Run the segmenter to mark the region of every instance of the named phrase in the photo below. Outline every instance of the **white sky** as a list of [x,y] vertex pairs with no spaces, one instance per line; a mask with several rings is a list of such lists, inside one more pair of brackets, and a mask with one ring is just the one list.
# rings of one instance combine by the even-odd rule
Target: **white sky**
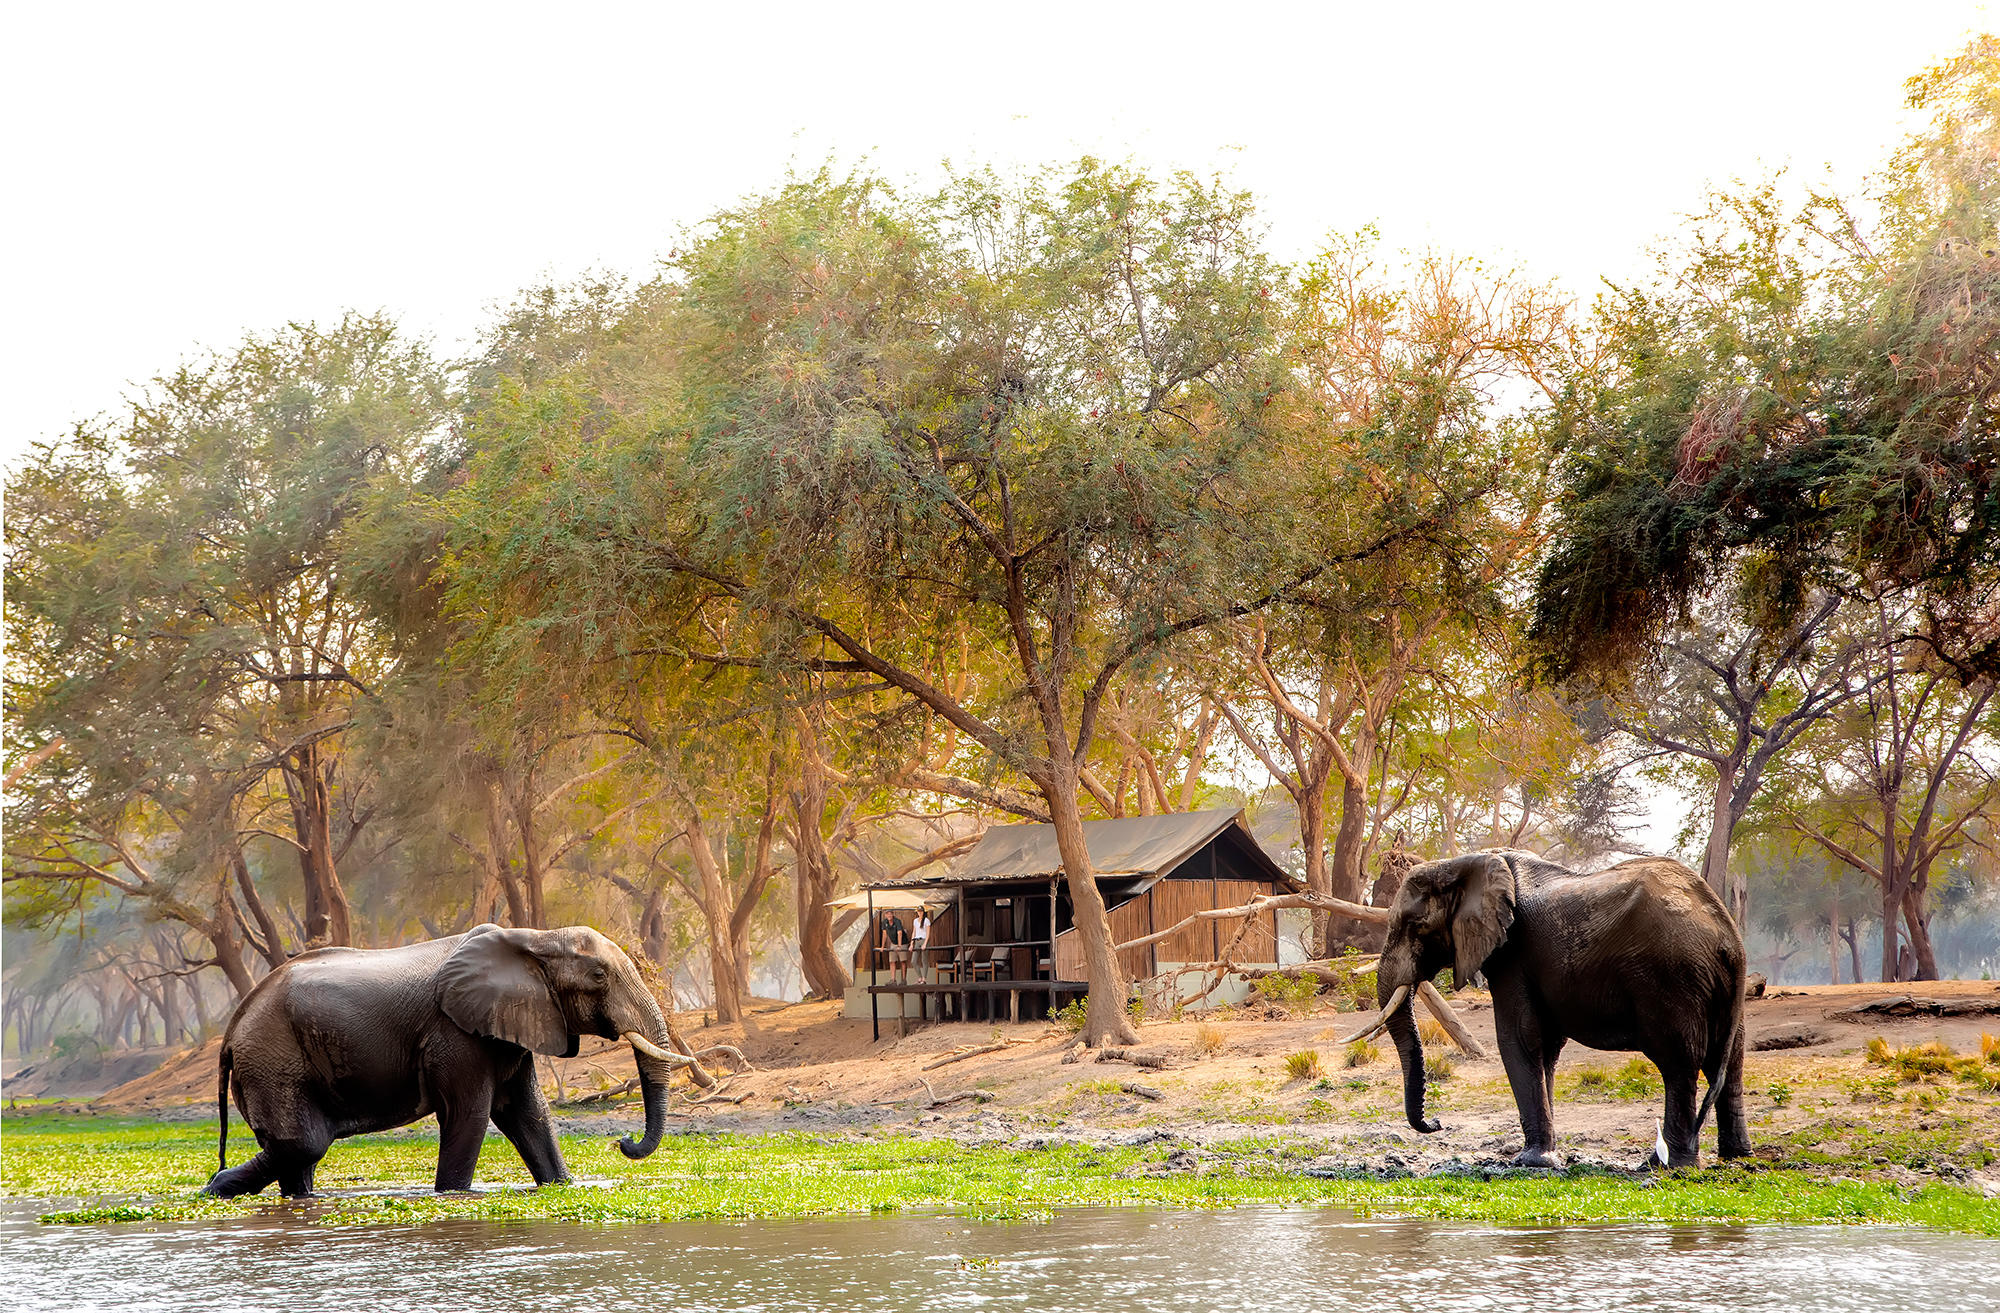
[[1327,232],[1378,223],[1390,247],[1435,245],[1563,279],[1578,291],[1646,271],[1646,250],[1714,184],[1784,163],[1859,177],[1902,134],[1901,81],[2000,23],[1991,5],[1960,0],[1882,3],[1468,4],[762,4],[35,5],[19,0],[4,19],[4,327],[0,456],[100,410],[190,353],[295,320],[384,308],[452,350],[468,342],[499,302],[530,281],[601,267],[642,274],[680,226],[781,178],[787,164],[867,158],[894,177],[934,180],[941,160],[1035,166],[1089,153],[1230,174],[1260,197],[1279,252],[1303,255]]

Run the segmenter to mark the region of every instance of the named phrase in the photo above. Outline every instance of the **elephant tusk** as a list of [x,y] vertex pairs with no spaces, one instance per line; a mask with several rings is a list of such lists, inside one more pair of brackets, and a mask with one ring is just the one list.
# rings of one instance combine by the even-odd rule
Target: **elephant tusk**
[[1390,1000],[1374,1023],[1345,1042],[1352,1043],[1372,1038],[1383,1030],[1392,1016],[1405,1002],[1410,992],[1408,984],[1397,987]]
[[658,1046],[636,1031],[627,1031],[622,1033],[622,1038],[629,1042],[635,1050],[649,1057],[679,1066],[694,1065],[695,1059],[671,1052]]

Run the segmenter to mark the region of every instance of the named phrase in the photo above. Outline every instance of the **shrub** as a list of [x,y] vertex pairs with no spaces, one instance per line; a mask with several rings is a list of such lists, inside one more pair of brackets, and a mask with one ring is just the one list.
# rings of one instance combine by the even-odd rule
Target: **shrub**
[[1439,1050],[1426,1054],[1424,1067],[1427,1081],[1431,1083],[1439,1083],[1449,1079],[1454,1074],[1457,1064],[1456,1056],[1447,1051]]
[[1981,1057],[1960,1056],[1946,1043],[1939,1041],[1893,1049],[1879,1036],[1869,1040],[1865,1050],[1865,1059],[1868,1063],[1887,1067],[1907,1084],[1930,1078],[1953,1076],[1987,1090],[2000,1087],[2000,1075],[1987,1070],[1988,1065],[2000,1061],[2000,1043],[1991,1035],[1981,1035]]
[[1346,1044],[1344,1065],[1350,1068],[1371,1064],[1380,1058],[1380,1049],[1369,1040],[1356,1040]]
[[1080,998],[1073,1001],[1059,1009],[1052,1009],[1048,1015],[1050,1021],[1060,1028],[1073,1034],[1081,1032],[1087,1020],[1087,999]]
[[1315,1050],[1304,1050],[1288,1055],[1285,1059],[1286,1070],[1292,1079],[1318,1079],[1323,1073],[1321,1055]]
[[1273,974],[1258,981],[1259,992],[1268,1000],[1279,1005],[1297,1018],[1309,1014],[1317,1000],[1319,982],[1317,978],[1309,975],[1287,976]]
[[1218,1052],[1224,1047],[1226,1033],[1223,1027],[1211,1021],[1204,1021],[1197,1025],[1194,1032],[1194,1049],[1199,1054],[1206,1055]]

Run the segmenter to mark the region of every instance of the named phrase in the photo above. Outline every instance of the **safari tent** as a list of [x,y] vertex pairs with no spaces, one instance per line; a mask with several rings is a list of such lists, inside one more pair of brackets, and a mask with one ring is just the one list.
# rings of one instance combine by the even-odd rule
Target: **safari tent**
[[[1021,824],[992,827],[957,861],[927,876],[865,885],[853,898],[866,901],[866,928],[854,954],[855,985],[848,994],[847,1013],[881,1018],[998,1016],[1004,1000],[1007,1015],[1018,1018],[1024,1001],[1033,1017],[1081,996],[1088,990],[1083,956],[1052,825]],[[1219,810],[1086,822],[1083,829],[1115,942],[1123,943],[1169,928],[1196,911],[1241,905],[1254,896],[1295,891],[1299,886],[1257,842],[1240,810]],[[1121,952],[1123,968],[1135,980],[1171,975],[1181,966],[1214,962],[1240,923],[1211,921],[1185,927],[1165,939]],[[903,978],[893,973],[883,933],[884,915],[909,927],[919,905],[934,919],[927,950]],[[1277,913],[1262,913],[1238,944],[1233,959],[1243,966],[1278,966]],[[1212,982],[1193,972],[1176,977],[1174,987],[1197,993]],[[1241,980],[1231,980],[1221,990],[1223,1002],[1243,991]]]

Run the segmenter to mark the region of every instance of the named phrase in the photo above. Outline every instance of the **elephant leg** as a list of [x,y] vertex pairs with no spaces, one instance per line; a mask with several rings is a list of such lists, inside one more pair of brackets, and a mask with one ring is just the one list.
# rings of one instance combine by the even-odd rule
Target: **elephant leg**
[[537,1079],[533,1061],[522,1062],[517,1072],[498,1087],[491,1109],[491,1119],[520,1155],[537,1185],[569,1181],[570,1177],[563,1159],[546,1099]]
[[1500,1042],[1502,1062],[1515,1098],[1525,1140],[1524,1149],[1513,1159],[1514,1165],[1542,1168],[1558,1167],[1561,1163],[1553,1156],[1554,1140],[1550,1077],[1555,1055],[1560,1052],[1561,1040],[1546,1045],[1538,1027],[1530,1024],[1511,1036],[1503,1035]]
[[438,1192],[469,1191],[471,1187],[494,1101],[494,1087],[491,1073],[483,1071],[471,1076],[461,1073],[436,1084],[440,1087],[437,1113],[440,1130],[440,1149],[434,1185]]
[[260,1150],[257,1154],[241,1164],[217,1171],[203,1188],[202,1194],[223,1198],[259,1193],[279,1178],[279,1168],[268,1151]]
[[275,1156],[277,1160],[278,1178],[282,1195],[289,1197],[307,1197],[314,1194],[314,1179],[317,1166],[330,1146],[330,1137],[296,1140],[274,1147],[280,1150]]
[[1656,1065],[1660,1065],[1665,1089],[1665,1103],[1662,1134],[1669,1151],[1668,1168],[1699,1166],[1698,1136],[1695,1119],[1698,1106],[1696,1072],[1692,1064],[1659,1064],[1656,1058]]
[[1748,1156],[1752,1152],[1744,1109],[1743,1070],[1745,1040],[1743,1030],[1739,1027],[1724,1069],[1724,1087],[1718,1098],[1716,1112],[1718,1122],[1719,1156],[1725,1160]]

